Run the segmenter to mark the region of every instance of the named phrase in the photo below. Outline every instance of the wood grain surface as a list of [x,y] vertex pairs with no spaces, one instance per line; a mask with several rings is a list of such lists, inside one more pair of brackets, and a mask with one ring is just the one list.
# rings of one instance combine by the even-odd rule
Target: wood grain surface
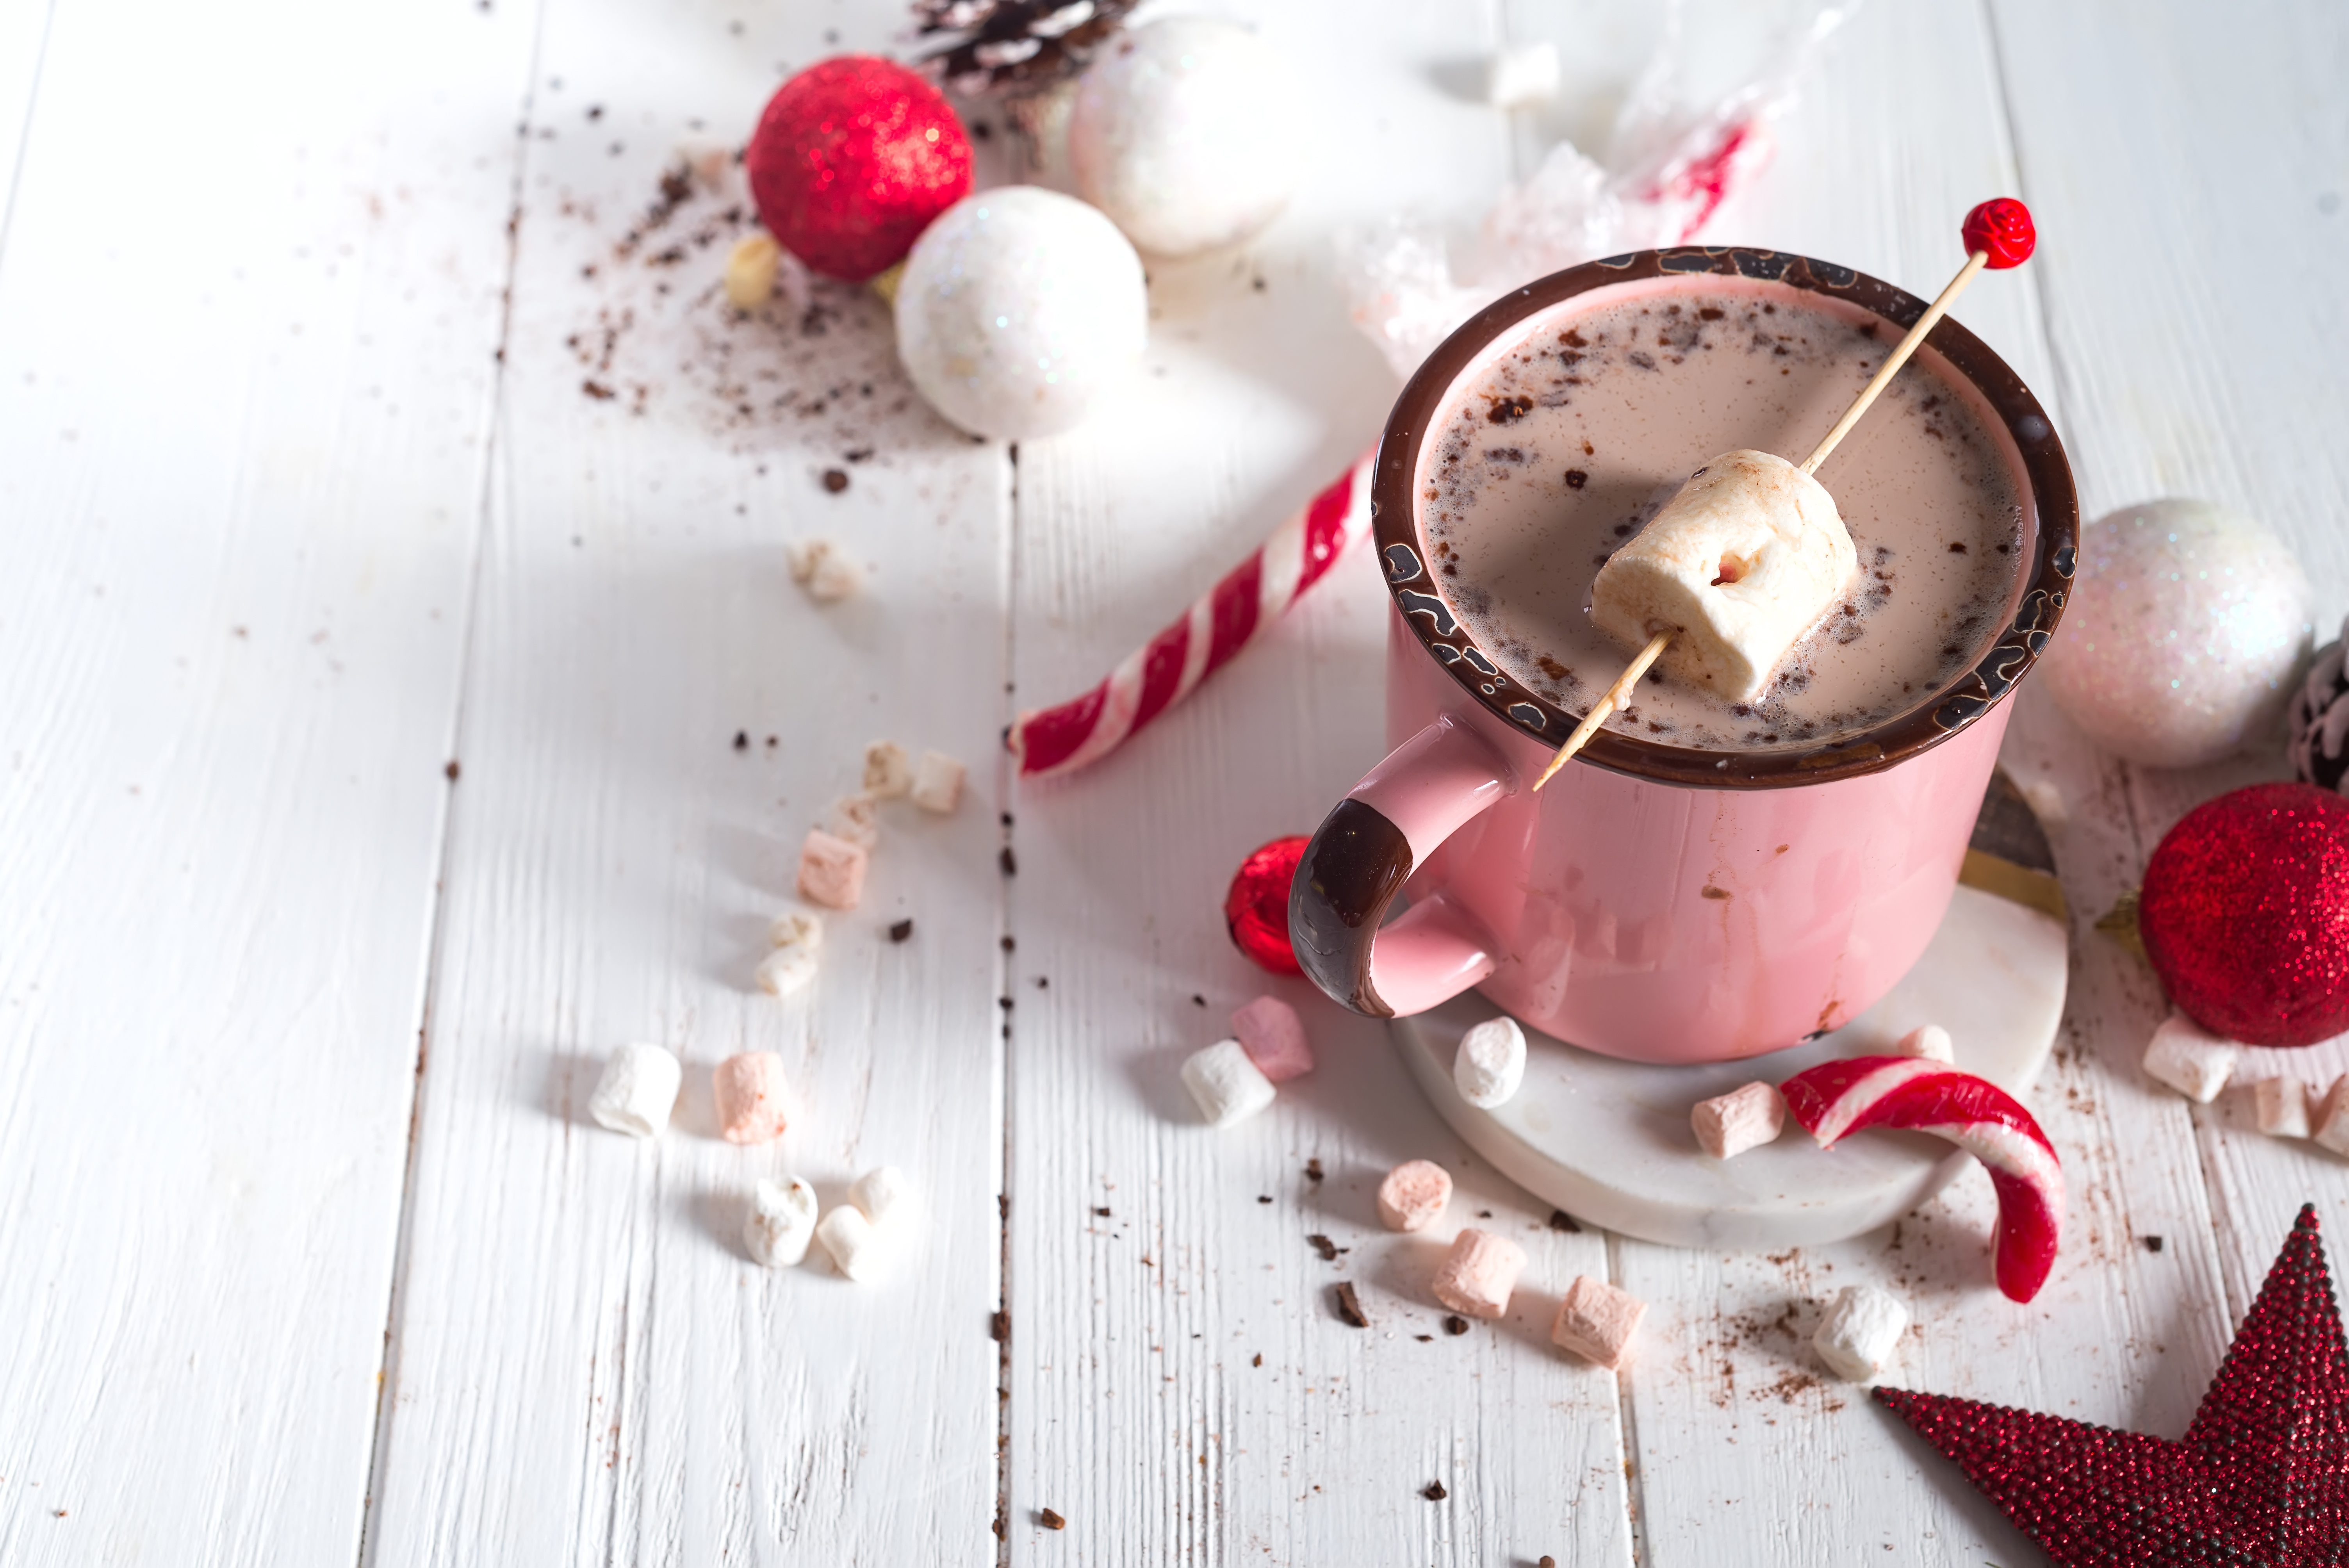
[[[2181,774],[2118,763],[2026,687],[2003,761],[2065,803],[2050,834],[2075,918],[2070,1007],[2033,1104],[2065,1161],[2073,1227],[2045,1294],[2018,1308],[1990,1284],[1991,1190],[1979,1172],[1881,1233],[1780,1255],[1678,1253],[1574,1226],[1482,1166],[1420,1100],[1382,1031],[1241,960],[1219,926],[1224,882],[1257,843],[1307,830],[1381,751],[1385,596],[1362,554],[1193,699],[1089,772],[1019,787],[997,745],[1009,714],[1088,686],[1375,438],[1395,382],[1344,316],[1331,235],[1402,211],[1467,225],[1560,134],[1596,144],[1662,23],[1628,0],[1233,4],[1298,64],[1308,175],[1287,213],[1241,251],[1151,269],[1152,346],[1135,384],[1078,433],[1015,449],[960,436],[911,393],[871,294],[804,279],[745,316],[716,287],[746,201],[726,157],[781,77],[831,52],[897,47],[890,0],[716,4],[15,0],[0,5],[0,1557],[13,1563],[2027,1563],[2030,1543],[1808,1348],[1823,1299],[1865,1279],[1909,1302],[1899,1382],[2178,1436],[2301,1201],[2344,1216],[2342,1161],[2255,1132],[2242,1090],[2193,1108],[2137,1070],[2163,1000],[2149,971],[2092,929],[2172,821],[2222,788],[2282,773],[2279,748]],[[2302,555],[2328,629],[2349,607],[2336,268],[2349,125],[2335,110],[2349,21],[2311,0],[2212,15],[2179,0],[1873,0],[1824,46],[1768,174],[1719,213],[1709,236],[1814,253],[1930,292],[1955,264],[1958,215],[1991,193],[2027,199],[2044,238],[2031,267],[1983,279],[1958,310],[2055,413],[2090,514],[2165,493],[2209,497],[2265,517]],[[955,816],[887,805],[864,906],[835,918],[814,989],[780,1004],[751,982],[798,846],[882,738],[971,765]],[[739,1237],[752,1181],[794,1171],[831,1203],[878,1163],[904,1166],[924,1195],[919,1243],[892,1280],[754,1266]],[[1268,989],[1304,1012],[1320,1065],[1259,1119],[1221,1134],[1199,1125],[1175,1068]],[[1453,1224],[1516,1238],[1530,1262],[1508,1315],[1450,1333],[1426,1281]],[[595,1126],[585,1100],[611,1048],[661,1042],[688,1070],[671,1131],[643,1144]],[[1547,1344],[1558,1293],[1587,1273],[1652,1303],[1641,1356],[1616,1377]],[[742,1150],[717,1139],[709,1070],[737,1050],[780,1052],[796,1103],[781,1141]],[[1560,45],[1568,91],[1505,116],[1474,101],[1487,51],[1543,37]],[[1384,1233],[1371,1194],[1409,1157],[1444,1162],[1460,1184],[1441,1237]],[[822,537],[868,566],[864,596],[819,607],[789,579],[785,546]],[[1039,179],[999,112],[981,112],[984,180]],[[2349,1070],[2338,1043],[2244,1072]]]

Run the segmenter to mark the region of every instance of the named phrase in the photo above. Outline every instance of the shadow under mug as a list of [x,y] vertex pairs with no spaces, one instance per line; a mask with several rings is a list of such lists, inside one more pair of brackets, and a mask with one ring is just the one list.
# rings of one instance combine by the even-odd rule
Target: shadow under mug
[[[1723,274],[1846,302],[1906,332],[1927,302],[1850,269],[1779,252],[1691,246],[1611,258],[1542,278],[1485,309],[1438,347],[1402,390],[1381,438],[1372,486],[1373,530],[1392,603],[1387,662],[1387,756],[1332,810],[1310,841],[1290,890],[1290,936],[1305,973],[1342,1006],[1374,1017],[1419,1013],[1474,986],[1524,1024],[1590,1050],[1644,1062],[1723,1061],[1780,1049],[1841,1025],[1879,998],[1918,960],[1946,912],[2010,711],[2007,701],[2057,624],[2075,569],[2077,498],[2062,447],[2040,405],[2008,366],[1955,321],[1940,322],[1923,347],[1972,390],[2025,495],[2020,570],[2007,611],[1970,669],[1906,712],[1820,748],[1725,753],[1682,748],[1606,728],[1537,795],[1528,786],[1580,717],[1508,680],[1453,614],[1434,579],[1416,500],[1421,458],[1464,382],[1537,315],[1590,291]],[[1399,893],[1410,907],[1386,919]]]

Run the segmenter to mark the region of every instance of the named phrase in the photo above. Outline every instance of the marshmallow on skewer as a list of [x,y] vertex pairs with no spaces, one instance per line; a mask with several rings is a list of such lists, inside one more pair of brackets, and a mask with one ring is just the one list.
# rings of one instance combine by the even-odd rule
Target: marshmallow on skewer
[[1630,645],[1640,646],[1660,634],[1671,634],[1661,658],[1671,674],[1735,701],[1751,701],[1766,688],[1780,661],[1846,591],[1857,572],[1856,551],[1828,491],[1801,468],[1772,454],[1743,449],[1722,454],[1700,468],[1642,531],[1609,558],[1594,580],[1590,612],[1594,624]]

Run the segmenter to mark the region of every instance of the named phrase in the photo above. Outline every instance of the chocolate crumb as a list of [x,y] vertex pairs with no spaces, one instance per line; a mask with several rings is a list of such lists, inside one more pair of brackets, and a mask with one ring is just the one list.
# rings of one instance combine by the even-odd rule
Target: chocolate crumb
[[2147,1253],[2159,1253],[2164,1250],[2164,1238],[2159,1235],[2147,1235],[2140,1239]]
[[1275,1201],[1271,1195],[1259,1195],[1257,1200],[1259,1204],[1269,1205]]
[[1195,994],[1191,999],[1195,1006],[1205,1007],[1207,1004],[1203,995]]
[[1258,1353],[1252,1357],[1251,1367],[1260,1367],[1263,1363],[1262,1354]]
[[1305,1175],[1309,1180],[1317,1183],[1324,1180],[1325,1173],[1319,1158],[1315,1157],[1309,1160],[1305,1168]]
[[1038,1521],[1045,1528],[1055,1531],[1063,1530],[1067,1524],[1065,1519],[1052,1509],[1045,1508],[1039,1511]]
[[844,491],[849,486],[849,477],[844,470],[838,469],[827,469],[823,474],[821,482],[827,492],[836,494]]
[[991,1314],[989,1330],[991,1339],[998,1343],[1007,1343],[1009,1337],[1010,1325],[1008,1310],[999,1310]]
[[616,394],[612,387],[591,379],[582,381],[582,390],[587,397],[598,400],[609,400],[615,397]]
[[1337,1312],[1341,1320],[1354,1327],[1367,1329],[1371,1324],[1359,1301],[1354,1285],[1351,1282],[1343,1282],[1335,1287],[1333,1294]]
[[1478,1210],[1477,1217],[1483,1219],[1490,1219],[1494,1217],[1494,1212],[1489,1210]]
[[1555,1557],[1548,1554],[1545,1554],[1538,1559],[1537,1568],[1557,1568]]
[[1034,976],[1034,983],[1039,990],[1049,988],[1049,978],[1042,975]]
[[1419,1342],[1425,1343],[1432,1342],[1433,1336],[1426,1334],[1418,1334],[1413,1336],[1414,1339]]
[[1443,1326],[1447,1335],[1455,1336],[1464,1335],[1468,1331],[1469,1326],[1465,1318],[1456,1314],[1445,1315]]
[[1338,1250],[1333,1241],[1325,1234],[1314,1233],[1308,1236],[1307,1241],[1320,1255],[1323,1261],[1334,1262],[1338,1255]]
[[1587,484],[1589,477],[1587,471],[1578,469],[1566,470],[1564,477],[1567,486],[1570,489],[1579,490]]
[[1016,950],[1016,940],[1012,935],[1005,934],[999,940],[999,946],[1004,951],[1009,952]]
[[1095,1206],[1092,1211],[1097,1217],[1107,1218],[1112,1215],[1112,1209],[1106,1206]]
[[461,771],[460,762],[451,758],[444,767],[444,777],[453,782],[460,779]]
[[1554,1209],[1547,1222],[1548,1227],[1553,1230],[1572,1233],[1580,1233],[1581,1228],[1575,1219],[1563,1210]]
[[888,928],[888,937],[894,943],[902,943],[909,939],[914,930],[913,919],[907,918],[893,923]]
[[747,732],[738,730],[733,738],[731,744],[733,748],[738,751],[747,750],[750,743]]
[[1014,852],[1010,846],[1006,845],[999,851],[999,864],[1001,873],[1006,876],[1017,875],[1017,863]]
[[1432,1501],[1439,1501],[1446,1499],[1449,1493],[1440,1481],[1432,1481],[1422,1491],[1421,1495],[1425,1499]]
[[999,1510],[992,1521],[990,1528],[999,1541],[1006,1536],[1006,1520]]

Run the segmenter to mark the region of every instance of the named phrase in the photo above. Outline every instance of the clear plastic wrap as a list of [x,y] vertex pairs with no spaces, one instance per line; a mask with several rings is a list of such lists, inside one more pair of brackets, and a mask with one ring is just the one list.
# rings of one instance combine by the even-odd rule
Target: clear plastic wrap
[[1623,104],[1599,160],[1561,140],[1530,179],[1503,192],[1473,241],[1456,244],[1442,225],[1401,216],[1340,237],[1340,266],[1353,318],[1401,376],[1407,376],[1444,335],[1478,308],[1529,279],[1598,257],[1694,239],[1723,201],[1766,164],[1773,146],[1772,124],[1796,102],[1798,80],[1818,44],[1858,9],[1861,0],[1702,0],[1692,23],[1691,0],[1669,0],[1661,41]]

